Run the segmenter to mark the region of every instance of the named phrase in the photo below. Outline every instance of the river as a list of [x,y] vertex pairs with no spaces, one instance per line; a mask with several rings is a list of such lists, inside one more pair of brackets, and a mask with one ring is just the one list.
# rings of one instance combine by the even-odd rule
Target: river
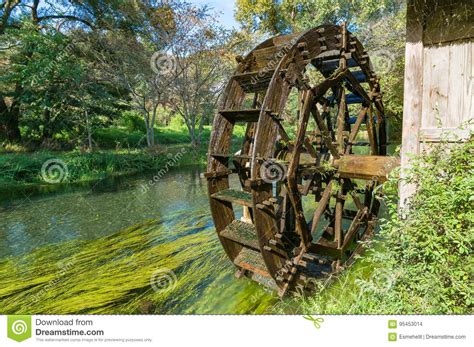
[[206,182],[197,167],[176,169],[153,182],[153,173],[125,178],[108,179],[83,187],[67,186],[45,195],[19,192],[13,197],[2,197],[0,207],[0,306],[3,314],[82,314],[89,313],[122,314],[146,313],[163,314],[183,314],[266,313],[278,300],[274,294],[247,279],[236,280],[234,276],[235,269],[225,255],[216,236],[208,206]]

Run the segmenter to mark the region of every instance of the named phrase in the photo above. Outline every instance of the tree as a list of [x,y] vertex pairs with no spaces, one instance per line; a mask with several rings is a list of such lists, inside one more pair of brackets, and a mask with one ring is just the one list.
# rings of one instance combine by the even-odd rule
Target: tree
[[[40,0],[9,0],[0,4],[0,35],[2,42],[0,57],[2,76],[0,83],[0,136],[11,142],[20,140],[20,116],[29,115],[33,105],[43,109],[44,137],[51,137],[49,122],[55,117],[51,113],[62,114],[67,105],[77,107],[73,98],[68,98],[66,91],[72,92],[69,87],[86,86],[90,90],[91,83],[77,83],[77,75],[71,77],[67,68],[74,64],[73,72],[81,71],[98,77],[96,82],[103,85],[117,80],[109,78],[96,69],[103,62],[102,68],[109,63],[98,60],[90,61],[104,53],[102,45],[78,48],[81,44],[100,43],[89,39],[95,37],[110,38],[116,35],[120,37],[133,38],[135,42],[141,42],[140,49],[146,52],[153,52],[152,45],[160,46],[161,36],[173,32],[173,8],[171,2],[151,1],[138,1],[129,6],[118,0],[97,1],[93,0],[76,1],[72,0],[65,0],[54,3]],[[70,38],[74,43],[76,59],[57,59],[64,56],[60,47],[50,47],[49,55],[42,49],[50,38],[52,42],[61,38]],[[148,85],[143,88],[143,80],[138,81],[135,89],[126,89],[123,84],[116,87],[119,94],[125,89],[129,93],[118,95],[124,101],[136,96],[133,91],[146,90],[147,95],[153,95],[150,100],[157,100],[156,92],[158,88],[149,88],[155,84],[147,78]],[[45,63],[48,68],[45,73],[40,72],[41,63]],[[129,51],[129,57],[133,57],[138,51]],[[35,42],[33,38],[41,38],[41,43]],[[114,50],[108,50],[109,56],[114,54]],[[37,82],[33,88],[32,78]],[[134,74],[128,81],[136,79]],[[148,110],[149,101],[144,104]],[[149,66],[148,62],[140,67]],[[40,58],[40,62],[33,58]]]
[[173,39],[170,49],[172,56],[175,60],[176,66],[173,70],[175,77],[172,82],[172,92],[169,98],[168,105],[171,109],[183,118],[188,130],[193,148],[199,147],[201,143],[202,132],[209,115],[213,113],[219,96],[230,72],[230,65],[226,59],[228,50],[226,44],[229,34],[221,28],[213,24],[212,18],[206,14],[194,21],[183,26]]
[[[198,8],[187,3],[170,1],[153,6],[147,3],[141,3],[133,12],[128,14],[135,24],[133,31],[125,30],[116,30],[112,32],[96,32],[86,33],[87,41],[87,48],[101,67],[103,77],[127,92],[131,106],[143,116],[146,132],[146,138],[148,146],[156,145],[154,132],[159,106],[175,105],[178,100],[173,93],[183,90],[178,86],[183,86],[190,82],[191,70],[197,66],[188,57],[197,53],[201,49],[211,49],[219,39],[225,39],[224,35],[210,25],[207,6]],[[205,81],[200,80],[199,95],[204,87],[210,88],[209,82],[216,83],[216,68],[212,68]],[[191,120],[187,124],[194,145],[195,141],[194,131],[195,122]],[[184,110],[183,116],[190,120],[190,114]],[[203,105],[210,100],[201,98],[199,102]],[[212,55],[207,54],[206,58],[214,61]],[[183,101],[185,96],[182,92],[179,100]],[[216,39],[210,40],[211,31]],[[190,109],[186,98],[186,110]],[[199,110],[193,106],[193,112]],[[200,65],[204,64],[200,58]]]
[[[21,30],[25,25],[30,25],[38,31],[47,23],[52,20],[74,21],[91,26],[90,23],[86,20],[76,16],[71,13],[61,13],[52,6],[48,6],[44,8],[40,7],[41,0],[24,1],[20,0],[5,0],[0,6],[0,37],[3,42],[10,42],[14,48],[19,45],[19,51],[16,52],[18,64],[25,66],[29,64],[34,53],[35,49],[35,44],[24,45],[14,42],[4,37],[8,30]],[[10,79],[9,84],[5,84],[4,79],[0,82],[2,85],[0,91],[0,135],[11,142],[19,141],[21,137],[19,126],[19,120],[23,94],[24,94],[24,87],[20,79],[14,80]],[[12,47],[7,45],[6,47],[1,47],[0,61],[6,62],[5,65],[9,65],[9,57],[4,56],[5,53],[9,54]]]
[[398,0],[384,0],[380,1],[366,0],[285,0],[281,1],[265,0],[236,0],[236,19],[241,23],[245,30],[273,34],[300,32],[322,24],[339,24],[347,21],[349,29],[361,40],[368,52],[376,72],[381,78],[382,89],[386,93],[384,99],[389,121],[394,131],[401,129],[403,90],[404,49],[405,37],[405,2]]
[[[16,85],[22,91],[15,99],[20,106],[17,111],[22,117],[22,124],[30,137],[44,143],[51,143],[55,134],[65,130],[75,133],[77,114],[85,114],[80,108],[86,109],[88,104],[79,102],[87,95],[97,103],[93,117],[101,115],[111,115],[113,106],[111,91],[111,86],[100,80],[100,75],[94,69],[93,65],[88,63],[79,45],[74,44],[72,38],[56,30],[45,27],[40,31],[30,23],[23,23],[21,28],[5,35],[15,48],[10,49],[6,56],[10,63],[4,73],[2,80],[6,85]],[[25,52],[29,52],[27,56],[25,60]]]
[[242,24],[245,29],[252,31],[261,31],[276,34],[301,31],[322,24],[337,24],[343,21],[349,22],[356,26],[361,26],[366,22],[378,18],[380,18],[403,9],[403,2],[398,0],[385,0],[381,1],[365,0],[356,0],[352,1],[344,0],[285,0],[281,1],[269,0],[236,0],[236,19]]

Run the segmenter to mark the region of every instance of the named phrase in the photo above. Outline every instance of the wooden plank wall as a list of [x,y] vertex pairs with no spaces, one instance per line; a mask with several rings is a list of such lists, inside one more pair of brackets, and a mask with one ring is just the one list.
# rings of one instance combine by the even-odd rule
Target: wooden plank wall
[[443,138],[454,139],[458,137],[462,139],[467,137],[472,126],[467,123],[474,118],[472,74],[473,70],[473,54],[474,46],[472,41],[461,41],[423,47],[423,86],[420,137],[421,142],[436,142]]
[[[437,35],[435,30],[446,31],[446,26],[430,24],[433,18],[446,16],[446,6],[439,6],[437,0],[408,0],[407,7],[407,34],[404,93],[404,106],[401,162],[403,179],[405,170],[410,167],[410,156],[429,148],[431,143],[446,140],[452,141],[465,140],[474,129],[473,82],[473,60],[474,50],[472,30],[464,31],[463,37],[460,30],[449,30],[450,35]],[[408,197],[415,191],[416,187],[402,183],[400,187],[400,207],[406,206]],[[466,8],[467,0],[452,0],[449,8],[453,11]],[[465,29],[465,19],[457,24]],[[456,21],[450,21],[451,26],[457,26]]]

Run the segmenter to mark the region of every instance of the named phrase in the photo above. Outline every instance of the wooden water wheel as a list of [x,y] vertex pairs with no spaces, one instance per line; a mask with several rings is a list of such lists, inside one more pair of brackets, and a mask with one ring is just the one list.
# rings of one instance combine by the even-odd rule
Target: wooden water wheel
[[[290,291],[311,289],[311,280],[341,269],[361,249],[360,242],[372,234],[380,204],[374,197],[374,187],[385,178],[390,165],[386,156],[386,138],[384,110],[378,80],[367,53],[360,42],[344,26],[324,25],[303,33],[279,36],[267,40],[259,45],[244,58],[238,57],[238,67],[227,85],[214,121],[209,147],[207,177],[211,211],[219,238],[226,253],[238,269],[236,275],[248,277],[278,291],[281,296]],[[233,133],[238,123],[246,124],[244,139],[239,148],[235,148]],[[231,187],[231,181],[239,183],[239,187]],[[365,141],[357,141],[359,136],[365,136]]]

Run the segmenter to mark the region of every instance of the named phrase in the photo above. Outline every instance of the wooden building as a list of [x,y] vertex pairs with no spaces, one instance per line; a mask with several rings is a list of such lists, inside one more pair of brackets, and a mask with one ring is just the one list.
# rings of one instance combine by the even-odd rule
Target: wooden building
[[[466,140],[474,129],[473,102],[473,88],[472,73],[473,69],[474,3],[470,0],[408,0],[407,9],[407,33],[404,93],[404,106],[401,167],[403,172],[410,165],[410,155],[419,153],[432,143],[446,140],[455,142]],[[416,187],[403,183],[400,192],[400,201],[402,206],[406,205],[407,199],[414,191]]]

